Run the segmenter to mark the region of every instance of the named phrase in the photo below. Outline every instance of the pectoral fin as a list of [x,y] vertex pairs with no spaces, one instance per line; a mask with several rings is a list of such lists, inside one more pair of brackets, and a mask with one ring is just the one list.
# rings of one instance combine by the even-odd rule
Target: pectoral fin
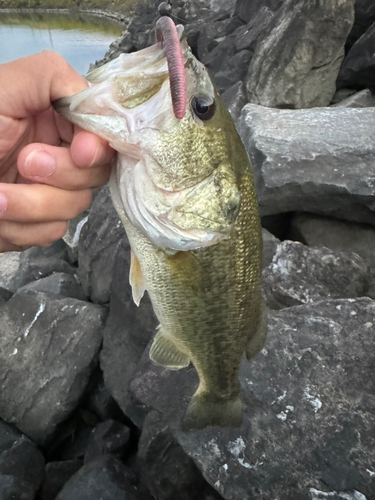
[[133,250],[131,250],[131,259],[129,279],[130,284],[132,288],[132,292],[133,300],[138,307],[143,296],[146,289],[145,283],[140,264],[138,259],[135,254]]
[[177,348],[173,342],[165,335],[159,330],[155,337],[152,345],[150,351],[150,357],[152,361],[156,364],[160,365],[171,370],[177,370],[188,366],[190,362],[189,358]]

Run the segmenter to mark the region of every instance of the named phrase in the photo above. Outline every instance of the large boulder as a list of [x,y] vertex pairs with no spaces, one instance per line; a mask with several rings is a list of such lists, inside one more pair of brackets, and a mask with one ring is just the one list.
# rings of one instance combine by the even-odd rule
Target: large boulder
[[374,224],[375,163],[374,165],[375,142],[371,140],[375,126],[375,109],[319,108],[304,110],[279,110],[248,104],[243,109],[237,127],[251,160],[256,182],[261,214],[266,215],[294,211],[306,211],[365,223]]
[[375,88],[374,80],[375,74],[375,56],[373,48],[375,41],[375,22],[369,28],[352,47],[344,61],[339,73],[337,80],[337,88],[344,88],[348,87],[360,90],[366,88]]
[[311,489],[315,490],[316,494],[357,491],[369,500],[375,496],[375,473],[373,465],[375,458],[375,404],[373,396],[375,392],[373,338],[375,302],[367,298],[326,300],[317,303],[292,307],[269,315],[269,333],[265,348],[250,362],[244,361],[241,367],[240,378],[243,391],[244,419],[242,426],[237,429],[211,427],[198,431],[185,433],[179,430],[179,418],[190,396],[197,386],[197,377],[191,368],[174,372],[153,365],[145,356],[132,385],[135,396],[149,407],[159,411],[169,421],[175,437],[184,450],[194,461],[208,482],[217,489],[225,500],[285,498],[303,500],[312,500]]
[[0,310],[1,333],[0,338],[0,417],[16,426],[39,444],[45,443],[55,430],[58,424],[67,418],[76,406],[83,394],[91,373],[97,362],[106,312],[102,307],[70,298],[63,298],[29,290],[15,293]]
[[324,247],[308,247],[298,242],[285,240],[278,245],[270,265],[264,269],[262,276],[263,289],[267,305],[272,309],[279,309],[296,305],[315,302],[329,298],[346,298],[357,297],[365,295],[370,286],[367,266],[361,257],[354,253],[345,253],[334,251]]
[[328,0],[324,2],[307,0],[286,0],[277,12],[262,37],[258,42],[248,70],[247,83],[248,98],[249,102],[266,106],[284,108],[305,108],[328,105],[335,91],[336,80],[344,54],[345,42],[354,20],[354,0]]

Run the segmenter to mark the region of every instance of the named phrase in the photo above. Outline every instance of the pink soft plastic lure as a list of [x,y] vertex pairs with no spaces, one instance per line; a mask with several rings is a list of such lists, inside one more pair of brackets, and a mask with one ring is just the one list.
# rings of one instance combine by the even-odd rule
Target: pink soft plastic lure
[[176,27],[172,19],[166,16],[162,16],[157,22],[156,25],[157,41],[162,43],[167,60],[169,73],[171,94],[174,114],[177,119],[181,119],[185,116],[186,110],[186,86],[184,65],[180,42]]

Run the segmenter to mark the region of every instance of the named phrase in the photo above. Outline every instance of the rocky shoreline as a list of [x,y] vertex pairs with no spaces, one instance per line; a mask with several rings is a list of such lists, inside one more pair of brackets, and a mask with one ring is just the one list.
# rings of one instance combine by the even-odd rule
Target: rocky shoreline
[[[66,237],[50,247],[0,255],[0,499],[5,500],[248,500],[374,500],[375,494],[375,357],[374,353],[375,297],[375,147],[374,132],[375,113],[374,84],[375,5],[372,0],[313,2],[309,0],[226,0],[172,0],[172,14],[183,23],[191,49],[209,68],[231,112],[253,166],[262,217],[264,250],[263,291],[269,310],[269,332],[266,346],[251,362],[243,361],[240,374],[244,405],[244,421],[240,429],[212,428],[184,434],[177,423],[197,383],[197,375],[191,367],[174,373],[151,364],[148,352],[157,324],[148,296],[136,308],[128,282],[130,250],[125,233],[111,202],[107,186],[100,191],[88,212],[75,221]],[[122,37],[113,44],[104,61],[121,53],[143,49],[151,42],[158,1],[137,7]]]

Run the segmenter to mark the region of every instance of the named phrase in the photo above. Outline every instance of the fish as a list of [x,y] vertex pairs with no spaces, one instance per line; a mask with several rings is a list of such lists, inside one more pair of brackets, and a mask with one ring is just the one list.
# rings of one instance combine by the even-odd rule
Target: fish
[[90,86],[76,95],[60,99],[54,103],[55,109],[73,123],[106,139],[118,153],[109,183],[112,201],[125,228],[131,248],[130,282],[134,301],[138,306],[145,291],[149,294],[159,325],[150,349],[150,358],[156,364],[171,370],[178,370],[193,364],[199,376],[199,384],[186,409],[181,424],[183,430],[201,429],[208,426],[236,427],[241,425],[243,412],[240,394],[239,369],[244,353],[249,360],[263,348],[267,331],[267,312],[261,294],[262,235],[254,180],[248,157],[231,117],[204,65],[196,59],[187,43],[182,26],[176,26],[169,17],[161,17],[157,23],[157,43],[137,52],[124,54],[89,73],[86,77]]

